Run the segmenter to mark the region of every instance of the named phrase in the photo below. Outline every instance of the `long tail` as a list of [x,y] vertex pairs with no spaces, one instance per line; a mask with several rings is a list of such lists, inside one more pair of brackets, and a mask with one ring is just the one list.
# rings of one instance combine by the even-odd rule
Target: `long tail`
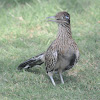
[[24,68],[26,69],[36,66],[34,65],[39,65],[43,64],[45,59],[44,54],[44,53],[41,54],[31,58],[26,61],[22,63],[18,66],[18,70],[20,70]]

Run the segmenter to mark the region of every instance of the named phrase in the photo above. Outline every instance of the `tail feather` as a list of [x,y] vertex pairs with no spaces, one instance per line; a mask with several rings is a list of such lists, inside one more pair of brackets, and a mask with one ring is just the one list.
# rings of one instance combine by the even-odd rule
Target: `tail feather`
[[44,53],[43,53],[39,55],[31,58],[22,63],[18,66],[18,70],[20,70],[24,68],[27,69],[35,66],[36,65],[40,65],[44,63]]

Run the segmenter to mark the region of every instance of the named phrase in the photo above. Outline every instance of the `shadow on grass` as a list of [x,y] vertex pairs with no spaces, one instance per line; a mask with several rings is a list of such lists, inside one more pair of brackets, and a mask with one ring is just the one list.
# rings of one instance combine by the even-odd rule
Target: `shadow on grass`
[[[63,75],[63,77],[65,84],[68,83],[66,84],[73,83],[77,83],[77,77],[73,76],[67,76]],[[54,75],[54,79],[57,84],[61,84],[60,76],[57,74],[58,75]],[[65,73],[66,73],[66,72],[65,71]]]
[[36,74],[42,74],[46,75],[46,71],[45,73],[40,66],[38,67],[37,65],[37,67],[26,69],[25,70],[25,71]]
[[87,7],[88,9],[91,4],[91,1],[89,0],[85,1],[87,0],[82,1],[78,0],[69,0],[71,1],[67,0],[69,1],[61,0],[60,3],[60,4],[64,9],[68,9],[74,12],[76,12],[80,14],[81,13],[85,11],[86,11]]
[[[50,80],[51,83],[50,77],[49,79],[49,77],[46,73],[46,71],[41,69],[41,67],[37,68],[30,69],[32,68],[25,70],[25,71],[36,74],[40,75],[41,74],[45,76],[48,80]],[[63,77],[65,83],[74,83],[72,82],[76,83],[77,81],[77,77],[73,76],[67,76],[67,78],[65,74],[64,73]],[[60,77],[58,73],[54,74],[54,79],[57,84],[61,84],[61,82]],[[67,72],[63,72],[65,73]]]
[[36,2],[35,0],[0,0],[0,6],[7,9],[11,8],[15,8],[16,6],[23,5],[27,3],[33,3],[35,6]]
[[71,1],[67,0],[56,0],[55,2],[51,1],[47,0],[49,1],[45,0],[44,1],[38,0],[10,0],[4,1],[6,0],[0,0],[0,6],[7,9],[11,8],[15,8],[17,6],[21,5],[22,9],[23,7],[23,6],[27,4],[31,4],[36,5],[38,3],[41,7],[42,3],[40,2],[47,2],[47,5],[51,5],[49,4],[53,5],[51,4],[54,3],[60,7],[62,9],[66,9],[64,10],[68,9],[74,12],[76,12],[80,14],[81,13],[85,11],[86,11],[87,7],[88,9],[91,4],[91,0],[86,1],[88,0],[81,1],[79,0],[74,1],[76,0],[69,0]]

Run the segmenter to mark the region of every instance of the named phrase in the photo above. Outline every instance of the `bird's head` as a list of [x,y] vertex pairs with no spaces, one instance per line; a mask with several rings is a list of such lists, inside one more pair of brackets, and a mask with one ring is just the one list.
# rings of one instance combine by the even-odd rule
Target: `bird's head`
[[70,24],[70,14],[69,13],[64,11],[65,12],[58,12],[55,16],[47,17],[47,19],[50,19],[51,18],[55,20],[47,20],[50,21],[55,22],[61,24],[59,23],[64,24],[62,23]]

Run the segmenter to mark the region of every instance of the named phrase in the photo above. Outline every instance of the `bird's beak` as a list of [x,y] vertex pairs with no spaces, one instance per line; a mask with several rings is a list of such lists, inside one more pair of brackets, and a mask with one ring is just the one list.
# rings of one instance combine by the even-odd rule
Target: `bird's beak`
[[65,23],[64,22],[66,23],[66,21],[58,20],[54,17],[56,16],[50,16],[52,17],[47,17],[47,19],[50,19],[46,21],[50,21],[58,23],[63,23],[61,22]]
[[[47,17],[47,19],[51,19],[46,21],[48,21],[57,22],[55,18],[55,16],[50,16],[52,17]],[[55,20],[52,20],[53,19]]]

